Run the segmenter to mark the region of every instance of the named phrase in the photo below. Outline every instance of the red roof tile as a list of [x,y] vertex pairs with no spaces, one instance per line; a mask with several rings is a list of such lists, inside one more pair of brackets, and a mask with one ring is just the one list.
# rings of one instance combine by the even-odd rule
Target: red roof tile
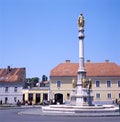
[[0,82],[23,82],[24,81],[26,77],[26,73],[25,68],[13,68],[7,67],[9,68],[0,69]]
[[[86,75],[88,76],[92,76],[90,77],[95,76],[93,77],[98,76],[120,76],[120,66],[112,62],[95,63],[94,63],[88,62],[85,64],[86,73],[87,71]],[[60,64],[51,70],[50,75],[51,76],[77,76],[77,73],[79,65],[78,63],[62,63]]]

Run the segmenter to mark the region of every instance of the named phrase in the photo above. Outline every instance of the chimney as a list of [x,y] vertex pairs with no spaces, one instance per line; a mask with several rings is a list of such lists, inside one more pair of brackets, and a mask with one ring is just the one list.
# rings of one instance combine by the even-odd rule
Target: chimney
[[12,71],[11,70],[11,67],[9,65],[7,68],[8,72]]
[[66,63],[70,63],[70,60],[66,60]]
[[92,61],[88,60],[85,62],[89,63]]
[[109,60],[107,59],[104,61],[107,63],[109,63]]

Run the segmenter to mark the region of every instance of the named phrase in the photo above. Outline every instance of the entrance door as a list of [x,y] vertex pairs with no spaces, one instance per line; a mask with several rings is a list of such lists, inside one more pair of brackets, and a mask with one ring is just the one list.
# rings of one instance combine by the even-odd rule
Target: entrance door
[[36,104],[40,103],[40,94],[36,94]]
[[63,94],[57,93],[57,95],[56,93],[54,97],[55,99],[55,105],[58,101],[60,104],[63,104]]

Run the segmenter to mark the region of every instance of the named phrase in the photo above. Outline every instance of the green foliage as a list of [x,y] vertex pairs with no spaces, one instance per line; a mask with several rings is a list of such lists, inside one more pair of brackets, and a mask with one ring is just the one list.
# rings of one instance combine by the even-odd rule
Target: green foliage
[[36,83],[40,82],[39,81],[39,78],[37,77],[33,77],[35,78],[27,78],[24,85],[24,89],[25,88],[31,87],[29,88],[33,87],[36,87]]
[[[35,77],[31,78],[26,78],[26,80],[24,84],[24,88],[30,88],[38,86],[36,84],[39,82],[39,78],[38,77]],[[49,78],[45,75],[42,76],[42,81],[40,82],[44,81],[47,81],[48,79]]]

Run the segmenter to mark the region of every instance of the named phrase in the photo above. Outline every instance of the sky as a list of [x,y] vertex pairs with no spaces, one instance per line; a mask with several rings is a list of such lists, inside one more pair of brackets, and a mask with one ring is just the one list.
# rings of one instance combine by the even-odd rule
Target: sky
[[120,0],[0,0],[0,68],[6,68],[8,65],[14,68],[15,67],[19,68],[24,66],[26,69],[26,77],[37,77],[41,78],[43,74],[49,77],[49,76],[52,69],[59,64],[65,62],[65,60],[69,60],[76,63],[79,61],[78,52],[79,47],[78,46],[78,27],[77,23],[78,17],[82,12],[85,19],[85,29],[84,33],[85,35],[84,42],[84,46],[85,60],[91,60],[91,62],[103,62],[107,59],[120,65]]

